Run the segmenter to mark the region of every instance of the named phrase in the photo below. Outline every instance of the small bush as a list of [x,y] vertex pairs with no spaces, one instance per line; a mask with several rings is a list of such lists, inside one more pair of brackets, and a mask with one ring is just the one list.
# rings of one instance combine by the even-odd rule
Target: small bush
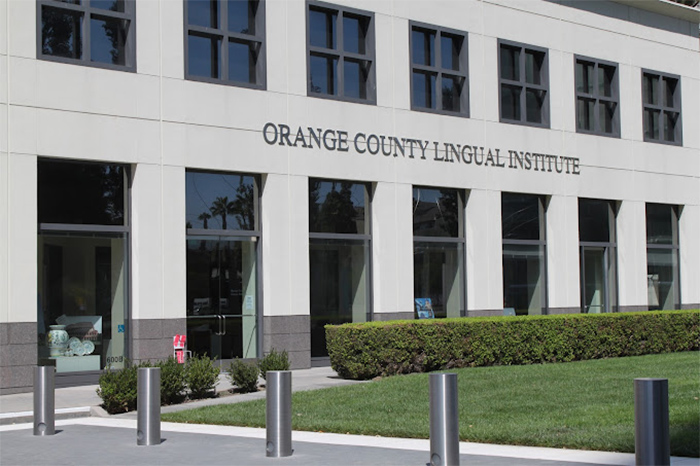
[[180,403],[185,400],[186,380],[186,373],[184,365],[177,362],[171,355],[167,360],[157,363],[155,367],[160,367],[161,371],[161,405],[166,405]]
[[342,378],[367,379],[379,376],[475,366],[514,365],[581,360],[698,350],[700,343],[700,310],[690,311],[653,311],[629,313],[473,318],[375,322],[326,326],[326,340],[332,367]]
[[229,366],[229,376],[233,385],[237,386],[241,392],[246,393],[256,391],[259,371],[257,366],[253,363],[247,363],[239,359],[234,359]]
[[137,373],[138,365],[133,365],[127,359],[124,369],[117,370],[113,370],[111,366],[107,366],[99,379],[99,386],[96,391],[103,402],[102,406],[108,413],[113,414],[122,413],[136,409],[137,399]]
[[219,369],[214,366],[214,361],[204,354],[203,356],[189,358],[185,369],[187,386],[190,391],[190,398],[197,399],[213,396],[215,387],[218,382]]
[[288,371],[290,366],[287,351],[277,352],[273,347],[269,354],[265,355],[258,363],[258,367],[262,378],[266,380],[266,375],[267,371]]

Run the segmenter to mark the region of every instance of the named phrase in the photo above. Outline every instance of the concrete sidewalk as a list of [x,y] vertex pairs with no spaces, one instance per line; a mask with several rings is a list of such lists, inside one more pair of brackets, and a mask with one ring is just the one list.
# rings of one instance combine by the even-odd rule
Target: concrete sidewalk
[[[429,462],[429,440],[373,437],[309,432],[293,432],[293,455],[285,458],[266,458],[265,430],[237,427],[162,423],[161,430],[162,443],[156,446],[136,446],[136,420],[115,417],[107,418],[92,417],[57,421],[57,435],[45,437],[32,436],[32,424],[0,426],[0,462],[3,466],[48,464],[55,465],[189,465],[196,464],[219,465],[303,465],[308,466],[345,465],[424,465]],[[634,464],[634,455],[628,454],[460,443],[460,463],[466,465],[494,466],[507,465],[531,466],[598,465],[630,466]],[[696,464],[675,460],[673,466],[688,466]]]
[[[162,445],[148,447],[136,445],[136,412],[109,417],[98,406],[101,402],[95,392],[96,386],[56,389],[56,419],[57,435],[45,437],[33,437],[32,424],[33,397],[31,393],[0,396],[0,464],[4,466],[45,464],[60,465],[149,465],[154,464],[183,465],[201,464],[216,465],[256,465],[261,464],[308,465],[424,465],[429,462],[429,440],[376,437],[310,432],[293,432],[293,453],[292,457],[274,459],[265,457],[265,430],[239,427],[162,423]],[[634,454],[481,444],[461,442],[460,447],[460,464],[490,466],[530,466],[601,465],[630,466],[635,464]],[[293,392],[364,382],[340,379],[328,366],[293,371]],[[255,393],[225,396],[161,408],[163,413],[210,405],[240,402],[265,397],[264,390]],[[672,458],[672,466],[700,466],[700,459]],[[228,390],[231,384],[222,376],[216,390]]]

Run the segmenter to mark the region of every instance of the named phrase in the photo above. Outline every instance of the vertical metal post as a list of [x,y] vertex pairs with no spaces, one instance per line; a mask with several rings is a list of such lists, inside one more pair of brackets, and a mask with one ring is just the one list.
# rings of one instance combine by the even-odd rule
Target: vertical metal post
[[284,457],[292,455],[291,426],[291,371],[268,371],[266,375],[266,437],[267,441],[266,446],[266,457]]
[[636,378],[634,382],[635,412],[635,453],[637,466],[670,466],[669,406],[668,389],[668,379],[646,378]]
[[160,368],[155,367],[138,368],[137,383],[137,445],[158,445],[161,443],[160,396],[161,375]]
[[430,392],[430,466],[459,466],[459,432],[458,409],[457,373],[442,373],[440,374],[430,374],[429,380]]
[[36,366],[34,369],[33,385],[34,383],[33,404],[33,435],[38,436],[46,436],[55,434],[55,383],[54,379],[55,371],[55,366]]

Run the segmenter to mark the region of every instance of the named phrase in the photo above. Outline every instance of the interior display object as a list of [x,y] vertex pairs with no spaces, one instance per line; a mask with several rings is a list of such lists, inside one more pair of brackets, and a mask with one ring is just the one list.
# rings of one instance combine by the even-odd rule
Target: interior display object
[[47,341],[50,352],[50,356],[63,356],[67,348],[69,339],[68,334],[65,329],[65,325],[50,325],[50,330],[47,335]]
[[95,349],[95,345],[92,341],[88,340],[84,340],[82,343],[82,348],[83,346],[85,353],[83,354],[89,355],[93,353]]

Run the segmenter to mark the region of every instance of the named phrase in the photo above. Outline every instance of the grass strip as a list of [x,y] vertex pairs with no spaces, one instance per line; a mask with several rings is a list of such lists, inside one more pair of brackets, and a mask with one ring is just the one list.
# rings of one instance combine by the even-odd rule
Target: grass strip
[[[657,377],[669,379],[671,455],[678,456],[700,457],[700,352],[687,352],[551,364],[465,368],[452,371],[458,373],[460,436],[462,441],[625,452],[634,452],[634,377]],[[385,378],[367,383],[293,394],[293,429],[394,437],[429,438],[429,391],[428,374],[413,374]],[[162,415],[165,421],[176,422],[265,427],[265,400],[207,407]]]

